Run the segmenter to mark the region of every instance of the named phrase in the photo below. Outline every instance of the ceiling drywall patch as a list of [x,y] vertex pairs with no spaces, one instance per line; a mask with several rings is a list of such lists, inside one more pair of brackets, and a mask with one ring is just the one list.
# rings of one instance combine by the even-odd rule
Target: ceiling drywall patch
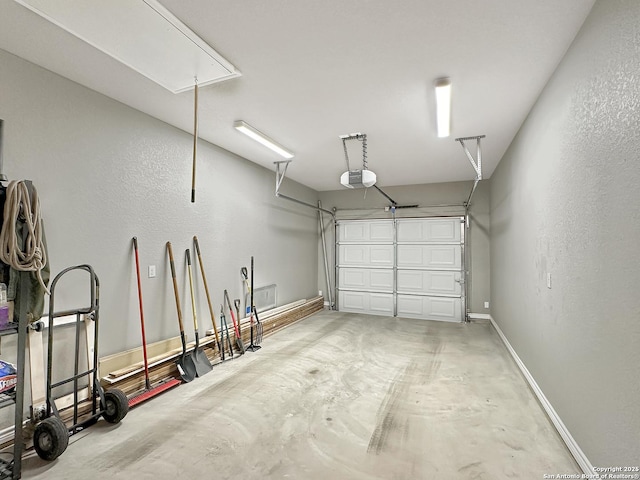
[[178,93],[194,88],[193,78],[197,77],[200,86],[240,76],[240,72],[188,27],[155,0],[66,0],[53,2],[49,0],[14,0],[17,2],[174,93]]

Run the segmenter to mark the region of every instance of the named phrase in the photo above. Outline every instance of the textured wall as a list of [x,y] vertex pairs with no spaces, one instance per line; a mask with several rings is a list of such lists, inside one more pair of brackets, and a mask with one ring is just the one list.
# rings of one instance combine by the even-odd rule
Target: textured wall
[[[484,302],[489,301],[490,295],[489,268],[489,184],[483,181],[479,183],[473,198],[470,212],[471,228],[466,231],[470,247],[470,262],[471,284],[468,307],[472,313],[488,313],[489,309],[484,309]],[[474,182],[455,182],[449,183],[404,186],[400,187],[381,187],[385,193],[395,200],[400,205],[420,205],[426,208],[414,209],[397,209],[397,216],[434,215],[462,215],[465,209],[458,207],[426,207],[436,205],[461,205],[468,197]],[[334,207],[338,209],[338,218],[391,218],[391,214],[384,212],[384,207],[389,205],[389,201],[374,189],[367,189],[366,196],[363,189],[344,189],[336,191],[320,192],[319,197],[324,208],[330,209]],[[325,216],[330,269],[334,266],[333,253],[334,238],[333,227],[329,228],[330,215]],[[325,294],[326,288],[322,251],[320,248],[319,257],[318,284]],[[460,149],[459,161],[467,162],[464,152]]]
[[[640,341],[640,271],[637,260],[640,235],[640,165],[640,2],[633,0],[599,0],[491,179],[491,264],[492,314],[590,461],[597,466],[637,465],[640,458],[640,365],[637,358]],[[547,273],[551,273],[552,289],[546,287]]]
[[[313,296],[317,290],[317,220],[314,212],[274,198],[274,173],[201,140],[198,151],[197,203],[190,203],[192,136],[0,50],[0,118],[4,119],[4,170],[10,179],[30,178],[39,189],[53,275],[69,265],[88,263],[94,267],[101,280],[101,354],[105,355],[141,345],[132,240],[133,235],[139,238],[148,342],[178,335],[175,304],[165,246],[167,240],[173,241],[187,333],[194,338],[184,253],[194,234],[199,237],[214,303],[219,310],[223,289],[228,288],[232,299],[241,296],[240,266],[249,266],[251,254],[256,258],[256,286],[277,283],[279,304]],[[74,308],[86,299],[87,283],[69,279],[69,289],[60,288],[55,306]],[[211,327],[204,291],[196,268],[198,311],[202,330]],[[287,180],[282,190],[314,203],[317,197],[315,191]],[[146,278],[147,265],[157,265],[157,278]]]

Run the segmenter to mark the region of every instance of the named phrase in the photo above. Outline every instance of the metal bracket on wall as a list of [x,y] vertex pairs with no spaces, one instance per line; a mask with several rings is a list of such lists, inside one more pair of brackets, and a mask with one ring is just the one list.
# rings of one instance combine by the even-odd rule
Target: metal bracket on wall
[[276,165],[276,196],[279,196],[279,190],[282,183],[285,177],[287,169],[292,160],[287,160],[285,161],[278,161],[273,163]]
[[276,165],[276,174],[275,195],[276,197],[285,199],[298,204],[306,206],[315,210],[327,213],[331,215],[335,221],[335,214],[334,212],[306,202],[293,198],[283,194],[279,191],[282,184],[284,180],[289,163],[291,163],[291,160],[287,160],[285,161],[278,161],[273,163]]
[[[464,137],[457,138],[454,140],[460,143],[469,161],[476,172],[476,176],[473,187],[467,200],[464,206],[468,209],[473,195],[476,189],[478,183],[482,178],[482,166],[481,143],[481,139],[487,137],[484,135],[478,135],[480,136]],[[464,142],[471,140],[476,140],[477,154],[477,160],[473,158],[471,153]],[[466,221],[468,228],[468,217]]]

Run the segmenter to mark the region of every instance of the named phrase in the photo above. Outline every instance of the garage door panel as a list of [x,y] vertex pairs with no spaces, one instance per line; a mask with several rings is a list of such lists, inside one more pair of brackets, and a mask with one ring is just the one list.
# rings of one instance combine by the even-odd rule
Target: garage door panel
[[379,290],[383,290],[393,292],[393,285],[394,281],[393,274],[393,270],[370,270],[370,285],[371,289]]
[[393,268],[394,260],[394,249],[393,245],[355,245],[348,244],[339,246],[339,266],[386,267]]
[[398,245],[398,256],[397,260],[398,267],[404,266],[421,267],[425,265],[424,253],[423,247],[419,245]]
[[371,223],[369,235],[369,240],[372,241],[389,242],[393,242],[394,238],[394,230],[392,222],[386,222],[382,223]]
[[397,226],[397,242],[428,242],[432,243],[445,242],[460,242],[461,238],[460,218],[445,219],[399,219]]
[[415,270],[398,270],[397,275],[397,287],[398,291],[423,292],[424,288],[425,280],[423,271]]
[[447,297],[439,297],[415,296],[398,294],[397,299],[397,316],[401,317],[438,320],[443,321],[460,322],[462,314],[462,305],[461,298]]
[[430,246],[426,247],[428,257],[428,266],[433,267],[454,268],[459,269],[461,266],[461,249],[459,245],[442,245],[440,246]]
[[425,241],[436,242],[459,242],[461,238],[461,223],[459,219],[445,219],[441,220],[431,220],[425,225],[426,235]]
[[451,319],[457,318],[456,312],[456,308],[457,304],[456,299],[444,298],[429,298],[428,304],[430,307],[430,312],[429,312],[431,316],[445,316]]
[[341,310],[348,311],[353,311],[361,313],[364,312],[368,309],[368,297],[366,292],[348,292],[340,291],[339,298]]
[[370,264],[373,266],[384,266],[393,267],[394,261],[394,252],[393,245],[372,245],[369,247],[370,255]]
[[402,296],[398,295],[398,316],[405,316],[422,317],[425,310],[423,302],[423,298],[418,296]]
[[356,313],[371,314],[378,315],[393,316],[394,307],[393,306],[393,294],[389,293],[387,294],[379,293],[363,292],[339,291],[340,311]]
[[422,241],[423,237],[423,222],[418,220],[405,220],[401,221],[398,221],[397,228],[397,242],[410,241]]
[[339,283],[341,287],[355,289],[359,288],[362,289],[366,289],[368,286],[368,279],[365,277],[368,276],[368,271],[365,269],[355,269],[341,268],[339,274]]
[[366,223],[362,222],[356,223],[348,223],[340,224],[340,230],[339,241],[343,242],[344,241],[365,241],[368,237],[368,227]]
[[340,311],[458,322],[462,320],[464,307],[462,276],[462,230],[460,217],[445,218],[430,218],[386,220],[347,220],[338,222],[337,268],[338,280],[338,298]]
[[462,263],[462,253],[460,245],[398,245],[397,250],[398,254],[397,265],[400,268],[404,267],[421,268],[430,268],[437,269],[439,268],[460,270]]
[[339,242],[394,242],[394,229],[393,222],[389,221],[381,221],[371,222],[356,221],[352,222],[339,222]]
[[356,265],[363,266],[368,264],[368,247],[363,245],[346,245],[340,247],[340,256],[341,264],[350,265]]
[[407,293],[422,293],[440,295],[460,295],[462,291],[460,280],[461,276],[461,272],[451,271],[431,271],[409,270],[398,270],[397,277],[397,288],[398,292]]
[[393,300],[393,294],[388,294],[370,293],[370,312],[382,315],[386,315],[393,316],[394,309]]
[[393,292],[393,269],[380,270],[360,268],[341,268],[339,271],[339,282],[340,288],[347,289],[373,291]]

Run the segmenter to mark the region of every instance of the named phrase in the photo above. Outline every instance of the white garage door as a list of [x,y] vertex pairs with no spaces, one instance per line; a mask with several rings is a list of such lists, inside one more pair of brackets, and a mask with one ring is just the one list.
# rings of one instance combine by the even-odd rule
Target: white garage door
[[337,262],[338,286],[338,306],[341,311],[458,322],[464,320],[465,306],[463,284],[463,239],[462,218],[458,217],[384,220],[347,220],[338,222]]

